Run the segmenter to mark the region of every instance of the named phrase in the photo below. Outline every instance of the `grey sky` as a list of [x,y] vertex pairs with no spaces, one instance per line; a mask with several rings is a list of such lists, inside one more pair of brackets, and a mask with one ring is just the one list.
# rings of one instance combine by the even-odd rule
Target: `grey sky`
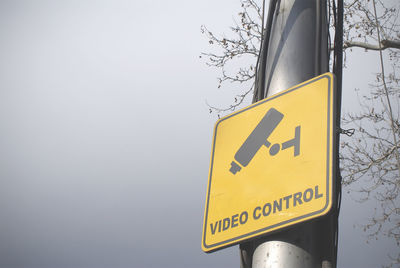
[[[240,5],[231,1],[119,1],[14,1],[0,0],[0,219],[0,267],[239,267],[237,246],[210,254],[203,253],[200,248],[201,234],[212,130],[216,117],[208,115],[205,98],[214,103],[223,102],[221,94],[215,92],[217,71],[208,68],[198,57],[201,51],[209,50],[207,41],[200,33],[200,25],[205,24],[218,32],[226,31]],[[343,206],[339,262],[342,267],[375,267],[382,262],[387,251],[366,244],[361,232],[353,227],[360,209],[346,197]],[[354,88],[354,80],[347,90]]]

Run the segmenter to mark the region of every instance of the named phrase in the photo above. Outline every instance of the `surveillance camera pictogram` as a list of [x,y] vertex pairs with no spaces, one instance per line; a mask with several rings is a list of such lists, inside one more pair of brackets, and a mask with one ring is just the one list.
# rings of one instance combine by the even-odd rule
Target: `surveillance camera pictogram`
[[269,154],[273,156],[277,155],[281,150],[285,150],[289,148],[294,147],[294,158],[300,154],[300,138],[301,126],[295,127],[294,134],[294,138],[289,140],[282,143],[274,143],[271,147],[271,144],[268,140],[269,137],[283,119],[284,115],[280,112],[274,108],[270,108],[258,124],[244,142],[236,153],[234,157],[234,161],[231,162],[231,166],[229,170],[234,175],[249,164],[255,155],[264,144],[269,150]]

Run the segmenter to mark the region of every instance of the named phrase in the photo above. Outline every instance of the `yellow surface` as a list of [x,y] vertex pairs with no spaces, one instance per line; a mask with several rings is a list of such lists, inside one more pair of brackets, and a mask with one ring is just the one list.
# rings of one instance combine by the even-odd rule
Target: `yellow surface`
[[[326,214],[331,207],[332,199],[332,173],[333,105],[334,78],[332,74],[327,73],[285,91],[243,109],[221,119],[215,125],[204,219],[202,245],[203,250],[207,252],[211,251],[313,218]],[[229,170],[235,155],[240,147],[270,108],[274,108],[284,115],[283,119],[269,137],[270,147],[262,146],[247,166],[243,168],[234,175]],[[300,139],[300,155],[294,156],[294,147],[279,151],[276,155],[270,155],[269,150],[273,144],[277,143],[281,144],[294,138],[296,126],[301,126]],[[225,230],[219,227],[219,222],[223,228],[223,220],[229,217],[230,227]],[[294,207],[294,194],[302,192],[301,204],[297,201]],[[274,200],[277,206],[282,201],[282,208],[277,207],[273,214]],[[304,202],[304,193],[307,189],[306,198],[308,202]],[[316,187],[318,188],[319,198],[316,198]],[[267,203],[271,205],[272,211],[268,214],[269,207]],[[233,216],[235,227],[231,226]],[[266,216],[261,214],[264,207]],[[260,218],[255,219],[253,214],[256,209],[255,216]],[[242,213],[242,225],[239,218]],[[228,220],[224,220],[226,228]],[[211,228],[215,228],[213,234]]]

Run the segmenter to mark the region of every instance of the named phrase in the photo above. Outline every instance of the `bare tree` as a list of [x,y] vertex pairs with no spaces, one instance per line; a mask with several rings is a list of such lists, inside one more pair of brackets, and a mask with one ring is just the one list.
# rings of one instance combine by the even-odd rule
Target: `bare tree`
[[[356,134],[350,139],[344,139],[341,145],[341,163],[344,185],[357,185],[361,201],[373,198],[377,200],[379,204],[369,221],[364,226],[364,230],[370,239],[377,239],[381,234],[391,238],[400,246],[400,160],[399,156],[400,140],[399,110],[400,88],[399,68],[400,28],[398,23],[399,9],[399,3],[391,3],[374,0],[370,1],[355,1],[346,7],[351,11],[344,17],[349,30],[346,34],[345,48],[360,47],[366,49],[378,51],[380,60],[380,70],[375,76],[375,81],[370,84],[370,90],[360,91],[360,111],[356,113],[348,113],[342,120],[344,125],[356,127]],[[397,266],[400,262],[400,251],[394,256],[389,256],[391,262],[388,267]]]
[[[358,90],[360,105],[359,112],[344,115],[342,119],[343,128],[355,128],[355,135],[342,139],[340,157],[343,184],[347,186],[351,185],[359,187],[360,201],[376,199],[378,203],[376,210],[364,227],[369,239],[377,238],[380,234],[392,238],[400,247],[400,162],[399,158],[400,138],[400,60],[400,27],[399,23],[400,4],[399,0],[345,0],[344,7],[344,44],[345,56],[354,49],[366,49],[380,54],[380,71],[371,77],[370,88]],[[205,26],[201,26],[202,33],[206,35],[211,45],[219,48],[219,53],[202,53],[201,57],[206,59],[206,63],[221,70],[221,74],[218,78],[218,89],[227,82],[243,84],[243,93],[236,95],[230,106],[220,108],[216,105],[209,105],[211,112],[222,114],[238,108],[254,89],[255,68],[261,39],[262,11],[260,2],[253,0],[240,0],[242,11],[238,13],[238,19],[230,29],[229,37],[216,35]],[[227,67],[242,57],[248,57],[246,64],[234,69]],[[396,256],[389,256],[393,262],[388,267],[398,265],[400,261],[400,250]],[[332,10],[329,22],[333,28]],[[331,0],[329,7],[334,7]]]
[[[262,9],[254,0],[241,0],[242,11],[238,13],[238,21],[234,21],[234,26],[230,27],[231,37],[221,36],[216,35],[209,30],[205,25],[201,26],[201,32],[206,35],[211,45],[216,46],[220,49],[219,53],[202,53],[200,57],[205,57],[207,61],[206,63],[208,66],[215,67],[221,70],[221,76],[218,77],[218,89],[226,82],[242,84],[245,89],[240,94],[235,96],[230,106],[221,108],[209,104],[210,112],[215,111],[219,114],[229,111],[233,111],[242,104],[245,99],[253,92],[256,65],[256,61],[258,56],[261,39]],[[248,65],[238,65],[234,63],[242,58],[246,58]]]

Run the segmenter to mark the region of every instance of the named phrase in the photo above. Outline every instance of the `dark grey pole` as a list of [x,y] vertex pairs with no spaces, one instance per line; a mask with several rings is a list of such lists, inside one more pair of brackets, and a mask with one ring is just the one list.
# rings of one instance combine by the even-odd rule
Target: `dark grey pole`
[[271,35],[269,40],[268,51],[266,58],[265,84],[266,94],[264,97],[270,96],[311,78],[328,71],[328,27],[326,9],[326,0],[282,0],[277,2],[271,29]]
[[[326,0],[277,0],[276,3],[267,43],[263,48],[268,47],[268,51],[262,51],[261,55],[266,58],[265,65],[259,68],[263,73],[258,72],[259,80],[263,80],[264,90],[256,92],[255,100],[259,100],[282,91],[311,78],[328,71],[329,54],[328,49],[328,28]],[[287,230],[254,240],[240,245],[241,255],[241,268],[282,267],[312,268],[317,267],[335,267],[336,263],[334,251],[334,216],[332,215],[319,220],[300,224]],[[300,108],[305,103],[299,103]]]

